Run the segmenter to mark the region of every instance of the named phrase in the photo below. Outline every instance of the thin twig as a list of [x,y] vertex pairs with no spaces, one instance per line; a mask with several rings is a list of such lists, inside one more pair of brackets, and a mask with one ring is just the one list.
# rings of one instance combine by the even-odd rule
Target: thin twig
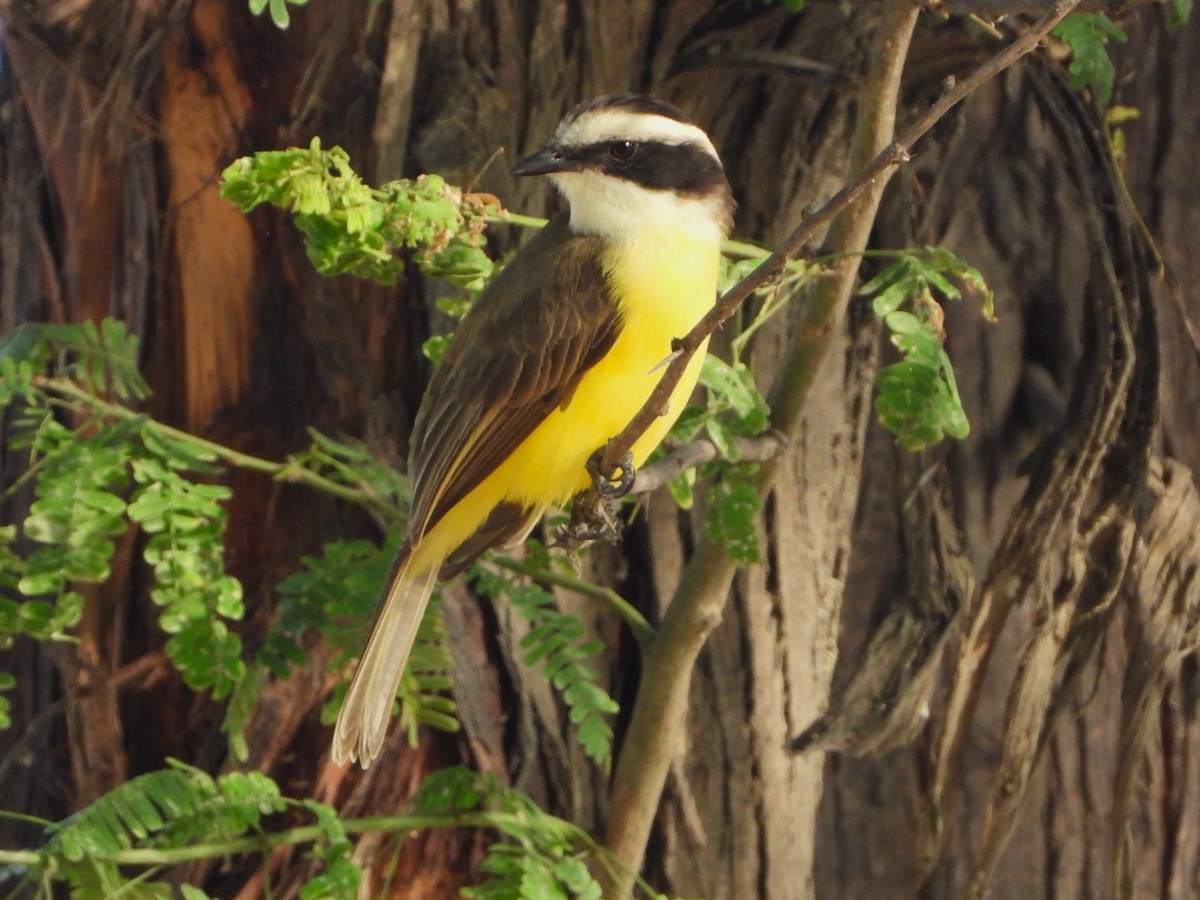
[[[990,19],[1019,14],[1051,15],[1057,5],[1053,0],[924,0],[923,5],[932,12],[953,16],[975,15]],[[1134,7],[1161,0],[1082,0],[1077,5],[1077,11],[1101,12],[1113,15],[1122,14]]]
[[352,487],[322,476],[293,458],[280,462],[253,456],[165,424],[123,405],[107,401],[83,388],[69,378],[53,377],[35,378],[35,384],[42,389],[63,398],[82,410],[92,410],[106,417],[125,422],[139,421],[142,426],[168,439],[183,443],[192,448],[236,467],[268,475],[278,481],[302,484],[328,494],[386,514],[392,520],[399,519],[399,514],[391,505],[365,488]]
[[654,633],[654,628],[639,611],[616,591],[585,580],[526,563],[508,556],[492,555],[491,560],[494,564],[511,572],[529,577],[532,581],[546,585],[560,587],[591,598],[608,605],[621,616],[639,642],[649,639]]

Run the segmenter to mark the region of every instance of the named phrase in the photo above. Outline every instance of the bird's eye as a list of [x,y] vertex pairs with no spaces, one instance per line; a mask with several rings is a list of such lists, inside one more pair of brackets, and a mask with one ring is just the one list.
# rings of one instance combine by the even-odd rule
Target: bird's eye
[[625,140],[611,142],[608,147],[608,153],[611,158],[618,162],[626,162],[633,158],[636,153],[638,148],[638,143],[631,141]]

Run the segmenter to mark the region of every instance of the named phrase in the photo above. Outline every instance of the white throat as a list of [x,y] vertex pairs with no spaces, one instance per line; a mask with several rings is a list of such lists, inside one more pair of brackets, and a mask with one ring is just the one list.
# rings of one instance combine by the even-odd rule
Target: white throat
[[652,240],[658,234],[685,235],[719,244],[724,237],[725,204],[721,198],[705,196],[682,196],[671,191],[649,189],[630,181],[596,172],[561,172],[549,176],[570,205],[570,225],[573,231],[598,235],[617,242]]

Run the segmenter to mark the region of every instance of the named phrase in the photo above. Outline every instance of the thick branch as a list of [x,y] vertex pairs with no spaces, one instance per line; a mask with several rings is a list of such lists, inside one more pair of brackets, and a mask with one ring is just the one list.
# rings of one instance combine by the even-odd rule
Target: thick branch
[[[702,541],[684,572],[677,591],[654,638],[646,644],[638,696],[614,775],[605,846],[632,871],[639,870],[670,765],[682,742],[691,677],[697,656],[721,616],[736,567],[719,548]],[[862,251],[888,171],[908,157],[908,149],[961,99],[1026,53],[1079,1],[1060,0],[1047,16],[958,85],[954,85],[895,142],[876,154],[851,181],[818,211],[805,219],[767,261],[723,296],[711,313],[678,344],[680,350],[653,396],[629,427],[606,448],[604,462],[610,470],[662,408],[694,349],[754,291],[779,276],[786,261],[835,216],[854,207],[846,222],[831,229],[831,239],[843,242],[833,250]],[[905,0],[895,0],[883,18],[873,57],[877,66],[863,90],[855,142],[855,162],[867,158],[889,138],[899,91],[900,75],[916,18],[917,6]],[[805,326],[788,367],[788,384],[779,391],[772,409],[776,429],[788,436],[798,428],[817,362],[834,342],[857,271],[857,262],[838,269],[822,299],[804,310]],[[627,897],[630,879],[611,879],[605,884],[607,897]],[[767,462],[759,489],[769,491],[777,465]]]
[[[649,493],[661,487],[684,472],[701,464],[722,458],[722,453],[710,440],[697,440],[673,448],[662,458],[638,470],[635,484],[632,493],[637,494]],[[737,462],[764,462],[775,458],[781,453],[785,444],[782,438],[773,431],[755,438],[736,438],[733,445]]]

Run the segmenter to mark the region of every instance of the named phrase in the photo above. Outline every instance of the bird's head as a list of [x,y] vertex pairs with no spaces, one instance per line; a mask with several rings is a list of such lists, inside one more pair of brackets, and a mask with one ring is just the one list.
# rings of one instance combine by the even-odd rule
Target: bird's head
[[611,94],[582,103],[569,112],[546,145],[511,168],[511,175],[548,175],[570,205],[571,228],[578,232],[597,234],[616,240],[639,240],[663,227],[711,232],[719,239],[728,233],[734,208],[730,187],[717,152],[707,135],[674,106],[640,94]]

